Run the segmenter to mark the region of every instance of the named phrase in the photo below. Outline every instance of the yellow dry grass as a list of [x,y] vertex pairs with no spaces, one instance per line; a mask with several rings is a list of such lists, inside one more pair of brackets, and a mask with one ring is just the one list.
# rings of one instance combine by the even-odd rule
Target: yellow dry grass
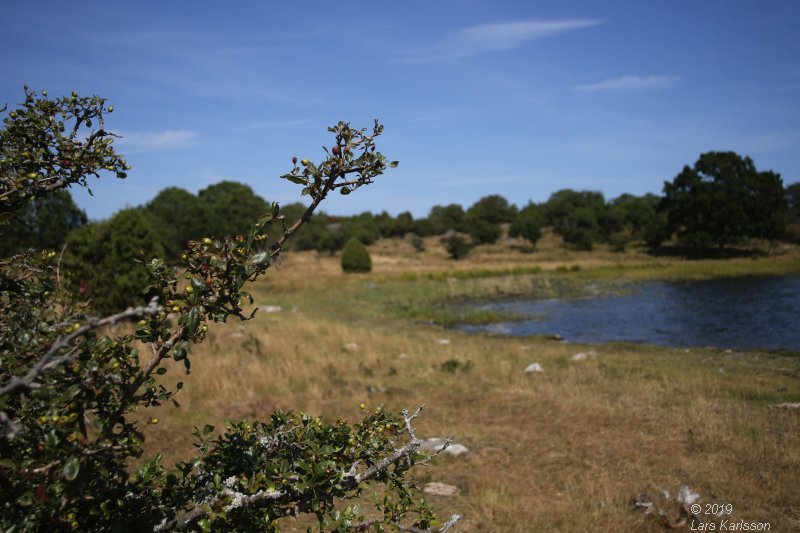
[[[396,410],[427,404],[417,432],[422,437],[451,435],[471,450],[464,458],[441,457],[416,473],[421,481],[439,481],[458,486],[460,496],[431,498],[441,516],[464,513],[460,531],[658,531],[657,522],[629,509],[631,497],[656,485],[674,492],[685,483],[702,496],[703,501],[733,504],[734,519],[769,522],[773,531],[800,530],[800,411],[769,408],[774,403],[800,400],[800,361],[795,355],[694,349],[690,351],[631,345],[596,346],[597,357],[575,363],[570,356],[591,347],[542,340],[469,335],[411,321],[390,308],[394,299],[421,281],[400,281],[411,274],[538,266],[547,272],[563,265],[580,264],[580,276],[609,277],[619,263],[627,274],[692,269],[677,260],[655,259],[635,251],[620,255],[602,251],[583,256],[552,246],[533,256],[500,246],[478,250],[467,262],[451,263],[433,238],[424,253],[416,253],[406,241],[384,241],[371,247],[375,271],[369,275],[342,275],[336,257],[288,253],[283,264],[253,288],[258,305],[281,305],[281,312],[261,313],[244,327],[234,324],[213,328],[206,343],[192,349],[192,374],[186,378],[179,364],[165,376],[172,381],[183,379],[188,384],[177,397],[183,407],[163,406],[155,412],[162,422],[149,432],[148,449],[164,451],[168,463],[191,455],[191,426],[209,423],[222,427],[226,418],[267,418],[274,409],[301,410],[331,418],[359,419],[359,402]],[[514,285],[516,277],[430,281],[443,293],[491,293],[491,286]],[[758,261],[798,263],[795,250],[783,257],[744,262],[740,268],[763,268]],[[546,372],[526,375],[522,370],[532,362],[540,363]],[[453,359],[460,363],[454,373],[442,370],[442,364]]]

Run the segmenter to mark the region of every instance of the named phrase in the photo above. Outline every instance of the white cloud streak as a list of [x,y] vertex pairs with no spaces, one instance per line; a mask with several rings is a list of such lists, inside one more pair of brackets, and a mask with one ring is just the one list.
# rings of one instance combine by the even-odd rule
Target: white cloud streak
[[171,150],[185,148],[194,145],[198,137],[196,132],[189,130],[167,130],[158,132],[133,132],[121,133],[121,138],[116,142],[120,147],[129,151],[136,151],[140,152],[162,150]]
[[658,88],[669,86],[679,80],[679,76],[654,75],[646,76],[636,76],[628,75],[620,77],[607,79],[598,83],[584,85],[573,87],[573,90],[577,92],[607,92]]
[[407,51],[398,60],[403,63],[418,64],[442,62],[471,56],[484,53],[504,51],[516,49],[528,42],[553,36],[570,31],[600,25],[601,21],[586,19],[570,19],[566,20],[536,20],[478,25],[465,28],[446,36],[441,42],[425,47]]

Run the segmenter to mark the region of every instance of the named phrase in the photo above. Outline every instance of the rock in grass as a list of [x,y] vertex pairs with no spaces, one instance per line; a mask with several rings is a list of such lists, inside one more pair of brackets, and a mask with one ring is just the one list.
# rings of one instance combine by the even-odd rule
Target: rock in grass
[[783,403],[770,405],[769,407],[775,409],[773,408],[786,409],[800,409],[800,402],[785,402]]
[[447,484],[439,482],[431,482],[424,485],[423,492],[427,494],[441,496],[446,496],[450,497],[459,495],[460,491],[457,487]]
[[544,371],[543,367],[537,362],[538,363],[533,363],[526,367],[524,371],[526,373],[543,373]]
[[583,361],[589,358],[593,358],[597,356],[597,352],[595,350],[591,350],[586,352],[581,352],[574,354],[571,358],[572,361]]

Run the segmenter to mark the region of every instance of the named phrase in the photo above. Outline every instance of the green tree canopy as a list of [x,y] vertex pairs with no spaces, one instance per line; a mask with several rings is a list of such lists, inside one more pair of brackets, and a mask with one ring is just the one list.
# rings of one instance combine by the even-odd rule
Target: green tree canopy
[[649,193],[642,196],[637,196],[630,194],[623,194],[616,198],[610,202],[611,208],[619,211],[622,215],[626,229],[634,236],[640,236],[648,225],[651,224],[656,216],[656,210],[661,197],[654,194]]
[[437,205],[431,208],[428,218],[434,235],[440,235],[445,233],[450,230],[457,231],[464,231],[465,227],[465,212],[461,205],[453,203],[446,206]]
[[541,207],[529,201],[529,204],[518,213],[509,227],[509,237],[521,237],[526,239],[531,242],[534,246],[541,237],[541,231],[544,221],[544,215]]
[[21,213],[13,215],[11,219],[7,225],[0,225],[0,257],[6,257],[30,248],[41,250],[59,250],[63,244],[69,232],[82,226],[87,223],[87,217],[84,211],[75,204],[69,192],[65,190],[57,190],[51,194],[37,198],[29,203]]
[[208,215],[207,233],[217,237],[238,235],[246,233],[253,221],[269,211],[269,204],[254,192],[249,185],[231,181],[223,181],[206,187],[198,193],[199,198],[205,203]]
[[381,235],[375,219],[371,213],[367,211],[355,216],[343,218],[340,219],[340,225],[335,235],[339,243],[338,247],[342,247],[349,239],[354,238],[366,245],[372,244],[379,239]]
[[152,227],[158,231],[167,259],[173,261],[178,258],[189,240],[202,238],[209,231],[207,227],[208,213],[209,209],[208,205],[195,195],[181,188],[175,187],[170,187],[160,191],[156,197],[146,204],[144,211]]
[[517,212],[517,208],[500,195],[495,194],[483,197],[474,203],[467,211],[467,216],[474,218],[473,219],[480,220],[494,224],[508,223],[512,222]]
[[63,264],[69,282],[83,298],[91,300],[93,308],[99,312],[110,312],[131,306],[144,304],[147,300],[146,287],[151,283],[151,277],[144,262],[164,252],[161,240],[140,209],[124,209],[107,221],[88,225],[72,232],[67,239],[67,246]]
[[750,157],[742,157],[733,152],[709,152],[701,155],[693,167],[685,166],[672,182],[664,182],[664,195],[660,207],[667,215],[669,231],[678,234],[679,240],[689,245],[701,247],[712,243],[722,248],[726,245],[748,237],[763,238],[773,240],[781,237],[785,230],[785,218],[787,210],[787,200],[780,175],[771,171],[758,171]]
[[610,234],[619,224],[619,220],[606,215],[607,209],[603,193],[595,191],[576,191],[569,189],[563,189],[552,194],[543,206],[545,221],[553,227],[554,231],[561,235],[564,241],[580,249],[588,250],[592,249],[593,243],[599,240],[603,234],[602,221]]

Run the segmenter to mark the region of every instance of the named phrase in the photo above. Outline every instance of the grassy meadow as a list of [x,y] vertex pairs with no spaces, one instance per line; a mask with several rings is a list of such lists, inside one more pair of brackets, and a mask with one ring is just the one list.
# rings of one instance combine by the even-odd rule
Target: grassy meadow
[[[723,260],[688,261],[668,256],[654,257],[635,249],[618,254],[602,248],[593,252],[567,251],[548,235],[533,254],[503,244],[479,247],[464,261],[450,261],[436,238],[427,239],[425,252],[415,252],[408,240],[383,240],[371,246],[373,273],[343,275],[337,257],[307,252],[290,253],[251,289],[258,306],[280,306],[278,312],[260,312],[247,325],[231,324],[211,329],[207,341],[192,350],[192,373],[187,377],[178,365],[165,378],[187,382],[177,398],[182,407],[163,406],[146,414],[161,419],[149,432],[148,449],[163,451],[168,464],[192,454],[191,427],[209,422],[221,428],[227,418],[266,418],[276,409],[300,410],[333,419],[340,416],[357,421],[362,401],[370,410],[381,404],[394,411],[427,404],[416,431],[421,438],[451,435],[471,451],[464,457],[441,456],[415,471],[419,482],[438,481],[459,487],[459,496],[429,496],[441,518],[462,513],[461,531],[660,531],[657,520],[629,507],[631,497],[663,488],[674,494],[682,483],[701,495],[701,502],[733,504],[732,519],[770,523],[773,531],[800,530],[800,410],[773,408],[774,403],[800,402],[800,356],[790,353],[740,352],[711,348],[676,349],[624,344],[585,346],[538,338],[513,338],[466,334],[444,327],[458,320],[490,320],[492,316],[458,316],[449,304],[465,300],[518,295],[568,295],[590,283],[599,288],[618,279],[641,280],[800,272],[800,250],[785,247],[772,256],[755,255]],[[592,349],[598,356],[573,362],[573,354]],[[545,372],[527,375],[522,370],[537,361]]]

